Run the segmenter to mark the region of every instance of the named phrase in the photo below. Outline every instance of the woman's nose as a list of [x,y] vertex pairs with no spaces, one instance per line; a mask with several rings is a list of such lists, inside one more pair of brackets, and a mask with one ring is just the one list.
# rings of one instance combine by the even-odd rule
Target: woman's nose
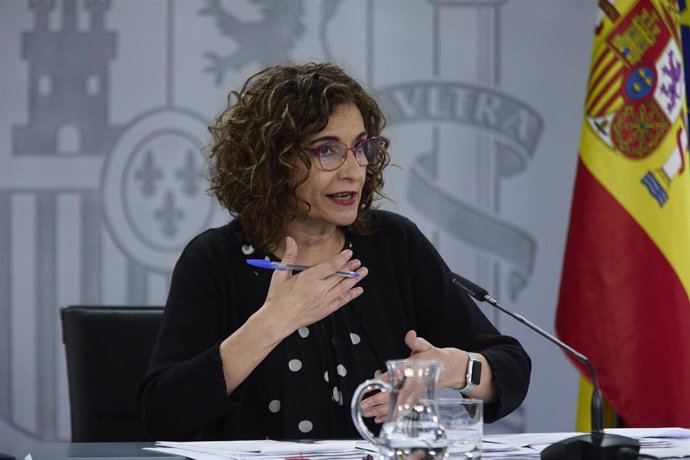
[[360,166],[356,158],[356,154],[354,149],[349,149],[343,164],[338,170],[343,171],[346,175],[360,175],[367,168],[364,166]]

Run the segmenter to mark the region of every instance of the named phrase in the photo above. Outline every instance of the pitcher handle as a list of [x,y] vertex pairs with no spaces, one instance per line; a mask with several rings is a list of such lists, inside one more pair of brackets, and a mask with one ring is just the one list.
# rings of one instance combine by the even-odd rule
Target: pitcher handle
[[378,443],[363,421],[360,404],[363,398],[364,394],[375,390],[379,390],[385,392],[391,391],[391,385],[378,379],[371,379],[373,380],[368,380],[359,385],[355,391],[351,403],[351,416],[355,427],[362,437],[376,446]]

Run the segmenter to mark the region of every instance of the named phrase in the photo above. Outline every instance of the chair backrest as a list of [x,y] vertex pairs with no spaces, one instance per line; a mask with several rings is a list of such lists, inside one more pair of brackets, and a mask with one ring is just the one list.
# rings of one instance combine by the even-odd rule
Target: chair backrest
[[71,436],[73,442],[99,442],[154,441],[146,432],[137,406],[136,395],[137,386],[145,375],[163,314],[163,307],[103,306],[76,305],[61,309],[62,328],[66,354],[71,420]]

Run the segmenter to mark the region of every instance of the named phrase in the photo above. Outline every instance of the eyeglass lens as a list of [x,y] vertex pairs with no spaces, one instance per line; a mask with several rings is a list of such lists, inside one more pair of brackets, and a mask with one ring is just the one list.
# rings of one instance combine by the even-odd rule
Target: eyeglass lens
[[[346,145],[337,142],[321,145],[318,150],[319,154],[319,160],[323,168],[329,170],[336,169],[345,161],[350,150]],[[361,166],[365,166],[376,161],[383,148],[383,142],[381,138],[370,138],[355,145],[353,149],[357,163]]]

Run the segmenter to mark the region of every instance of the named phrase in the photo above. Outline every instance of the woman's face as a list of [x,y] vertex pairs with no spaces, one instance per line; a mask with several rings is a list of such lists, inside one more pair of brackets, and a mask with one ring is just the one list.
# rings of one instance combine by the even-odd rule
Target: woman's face
[[[328,172],[322,169],[316,156],[312,157],[312,167],[307,180],[296,189],[297,196],[311,205],[311,209],[302,224],[316,229],[335,226],[346,226],[352,224],[356,219],[366,174],[366,167],[358,164],[353,153],[349,150],[346,161],[337,169]],[[313,136],[307,143],[309,149],[315,149],[326,142],[340,142],[351,148],[359,141],[367,137],[362,116],[355,104],[344,104],[335,108],[325,129]],[[303,169],[299,174],[304,174]]]

